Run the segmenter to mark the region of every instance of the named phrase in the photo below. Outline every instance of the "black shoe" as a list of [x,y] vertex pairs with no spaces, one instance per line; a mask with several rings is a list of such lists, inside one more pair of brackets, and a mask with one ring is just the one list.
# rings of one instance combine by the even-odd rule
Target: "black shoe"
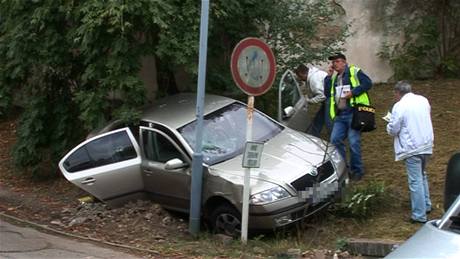
[[409,219],[411,220],[409,220],[411,224],[424,224],[428,221],[423,221],[415,220],[411,218]]

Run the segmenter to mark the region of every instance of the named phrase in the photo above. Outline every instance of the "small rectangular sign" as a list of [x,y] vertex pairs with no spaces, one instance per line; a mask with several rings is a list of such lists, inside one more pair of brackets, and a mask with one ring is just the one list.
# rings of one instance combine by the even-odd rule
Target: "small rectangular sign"
[[252,142],[248,141],[247,143],[246,141],[245,151],[244,151],[242,167],[247,168],[259,168],[260,166],[260,162],[262,154],[264,143],[260,142]]

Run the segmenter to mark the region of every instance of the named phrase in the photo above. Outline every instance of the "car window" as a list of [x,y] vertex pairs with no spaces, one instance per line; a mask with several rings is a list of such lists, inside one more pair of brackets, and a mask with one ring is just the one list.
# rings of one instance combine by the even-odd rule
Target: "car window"
[[[203,159],[205,163],[211,165],[233,157],[242,153],[246,142],[247,109],[245,105],[236,102],[204,116],[203,129],[202,151],[203,155]],[[264,142],[276,135],[284,128],[256,110],[253,112],[253,132],[252,141]],[[196,121],[177,129],[192,148],[195,148],[195,135]]]
[[145,158],[149,160],[158,162],[165,163],[171,159],[178,158],[184,161],[182,154],[174,145],[171,141],[161,134],[155,131],[149,130],[142,130],[142,144]]
[[74,172],[83,170],[88,169],[92,167],[92,161],[88,155],[86,148],[86,147],[83,146],[70,155],[63,164],[65,169],[69,172]]
[[282,81],[283,80],[281,84],[281,95],[282,109],[286,109],[285,108],[290,106],[294,107],[296,103],[300,100],[300,93],[298,88],[296,79],[294,77],[293,73],[288,73],[283,77]]
[[88,169],[136,158],[137,156],[135,149],[126,131],[122,131],[101,137],[89,142],[72,153],[63,163],[65,169],[70,173]]

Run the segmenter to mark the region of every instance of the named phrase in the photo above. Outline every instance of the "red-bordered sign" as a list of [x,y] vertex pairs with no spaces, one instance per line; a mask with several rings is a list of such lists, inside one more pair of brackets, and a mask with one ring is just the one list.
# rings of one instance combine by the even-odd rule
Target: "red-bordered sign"
[[233,79],[242,91],[249,95],[256,96],[261,95],[268,91],[272,85],[275,78],[276,66],[274,55],[269,46],[262,40],[255,38],[245,38],[238,43],[234,49],[231,58],[231,71]]

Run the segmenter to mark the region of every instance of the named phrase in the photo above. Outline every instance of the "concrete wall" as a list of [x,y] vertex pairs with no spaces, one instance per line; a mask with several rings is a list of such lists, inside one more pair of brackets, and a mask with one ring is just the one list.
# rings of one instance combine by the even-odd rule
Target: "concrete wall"
[[338,0],[337,3],[341,5],[344,11],[344,20],[351,24],[351,32],[354,34],[348,38],[344,46],[346,50],[344,54],[347,56],[347,61],[354,64],[363,69],[364,72],[369,75],[374,82],[387,82],[392,75],[393,71],[387,62],[377,56],[384,38],[383,32],[378,24],[379,20],[379,11],[383,8],[378,0]]

